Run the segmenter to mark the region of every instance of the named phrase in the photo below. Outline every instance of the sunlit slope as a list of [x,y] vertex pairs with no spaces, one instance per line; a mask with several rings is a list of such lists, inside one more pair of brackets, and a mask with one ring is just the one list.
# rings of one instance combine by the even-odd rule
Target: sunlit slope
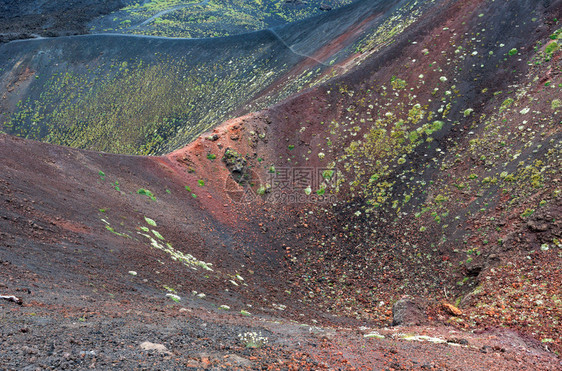
[[[42,40],[6,45],[10,52],[4,54],[2,65],[6,66],[3,81],[9,96],[3,102],[4,112],[16,111],[12,116],[4,115],[4,130],[11,134],[76,147],[112,152],[139,154],[157,153],[184,143],[214,124],[219,122],[275,78],[282,71],[298,62],[302,57],[286,52],[286,47],[269,34],[263,33],[248,37],[210,42],[202,41],[172,40],[111,36],[96,36]],[[13,95],[9,93],[12,84],[16,91]]]
[[5,91],[1,104],[0,122],[4,131],[12,135],[80,148],[127,154],[158,154],[180,148],[211,127],[237,113],[261,109],[303,89],[344,73],[371,52],[358,54],[366,44],[372,53],[390,41],[410,23],[402,21],[411,17],[413,5],[405,1],[396,4],[388,1],[361,1],[351,5],[308,20],[276,29],[223,38],[191,40],[136,36],[94,35],[16,42],[4,45],[0,54],[1,86]]
[[235,0],[154,0],[150,1],[133,1],[127,6],[118,11],[95,20],[91,23],[90,32],[94,33],[105,32],[115,32],[132,34],[192,38],[229,36],[279,26],[321,14],[329,10],[339,8],[353,2],[353,0],[313,0],[309,1],[261,0],[257,1]]

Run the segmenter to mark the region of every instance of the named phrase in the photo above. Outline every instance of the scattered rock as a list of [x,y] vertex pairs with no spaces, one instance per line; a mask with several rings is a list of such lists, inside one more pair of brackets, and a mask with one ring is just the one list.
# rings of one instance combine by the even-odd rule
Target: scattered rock
[[225,356],[225,360],[233,366],[236,366],[250,369],[253,365],[253,364],[254,363],[247,359],[237,355],[233,354]]
[[457,338],[453,337],[448,340],[449,343],[459,344],[460,345],[465,345],[465,346],[469,344],[468,340],[461,338]]
[[421,303],[420,301],[408,296],[401,299],[395,303],[392,309],[393,319],[392,326],[409,325],[419,325],[427,322],[427,316],[425,312],[425,304]]
[[472,277],[477,277],[485,267],[484,266],[482,262],[479,262],[473,261],[472,264],[466,266],[466,272],[467,276]]
[[231,148],[227,148],[223,157],[223,161],[228,169],[231,173],[235,181],[240,182],[244,180],[247,173],[246,164],[247,166],[247,160],[240,154]]
[[458,308],[448,303],[443,302],[442,305],[443,310],[447,313],[454,316],[458,316],[462,315],[462,311]]
[[0,295],[0,299],[2,299],[6,300],[10,302],[13,302],[19,305],[22,305],[23,303],[23,301],[21,299],[14,296],[6,296]]
[[171,354],[167,348],[163,344],[159,344],[153,343],[147,341],[140,344],[140,348],[143,350],[147,350],[148,351],[153,350],[158,352],[161,353]]
[[527,225],[529,229],[535,232],[543,232],[548,230],[549,226],[545,221],[539,220],[532,220],[528,221]]
[[25,346],[24,346],[20,349],[22,350],[24,354],[32,355],[37,354],[39,353],[37,349],[33,347]]

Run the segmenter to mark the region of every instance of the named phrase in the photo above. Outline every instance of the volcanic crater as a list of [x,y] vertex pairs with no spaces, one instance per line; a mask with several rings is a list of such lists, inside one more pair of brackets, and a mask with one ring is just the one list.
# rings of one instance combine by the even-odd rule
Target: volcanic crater
[[[284,1],[228,2],[150,1],[68,2],[10,1],[0,7],[0,273],[0,367],[4,369],[114,369],[445,370],[556,370],[562,368],[562,193],[561,165],[562,85],[562,0],[457,0],[292,2]],[[155,25],[131,33],[127,20]]]

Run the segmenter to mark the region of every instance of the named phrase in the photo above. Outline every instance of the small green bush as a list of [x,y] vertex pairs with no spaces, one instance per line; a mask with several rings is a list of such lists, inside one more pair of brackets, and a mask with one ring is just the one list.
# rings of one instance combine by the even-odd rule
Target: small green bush
[[146,189],[142,188],[138,190],[137,193],[138,194],[144,195],[148,197],[154,201],[156,201],[154,194],[150,191]]
[[546,47],[545,52],[547,55],[550,54],[551,54],[559,49],[559,44],[555,41],[553,41]]

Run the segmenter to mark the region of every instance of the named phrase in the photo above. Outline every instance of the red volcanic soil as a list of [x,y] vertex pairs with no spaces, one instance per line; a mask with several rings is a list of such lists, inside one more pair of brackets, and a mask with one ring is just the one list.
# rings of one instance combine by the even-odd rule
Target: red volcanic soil
[[[560,113],[552,99],[560,96],[561,77],[560,50],[545,63],[540,51],[559,26],[554,19],[560,13],[561,1],[541,2],[454,1],[423,17],[389,46],[360,60],[364,63],[338,79],[299,94],[271,108],[228,121],[186,147],[162,157],[123,156],[72,149],[0,135],[0,295],[16,296],[22,303],[0,299],[0,365],[7,369],[111,368],[128,369],[277,369],[398,370],[402,369],[517,370],[560,369],[561,305],[560,242]],[[378,209],[366,212],[373,201],[352,187],[354,161],[369,169],[377,160],[352,151],[355,140],[368,137],[370,124],[412,101],[424,103],[412,108],[438,112],[446,88],[452,96],[446,125],[399,159],[379,154],[388,163],[389,199],[380,196]],[[290,168],[326,169],[341,160],[341,191],[329,202],[296,202],[272,200],[271,178]],[[417,317],[402,325],[390,326],[400,315],[393,305],[406,294]],[[404,92],[390,89],[397,76],[411,89]],[[240,338],[257,335],[256,347]],[[491,40],[479,34],[491,27]],[[519,54],[510,59],[507,52],[514,47]],[[395,203],[408,195],[411,203]],[[415,116],[415,110],[405,110],[405,115]]]
[[[192,150],[194,173],[187,173],[168,159],[110,155],[76,150],[2,136],[0,142],[3,176],[0,185],[1,292],[22,298],[24,305],[1,301],[3,368],[18,369],[31,365],[43,368],[80,367],[157,368],[284,369],[451,369],[512,369],[525,368],[557,369],[560,361],[534,340],[500,329],[473,334],[435,323],[422,327],[377,328],[384,339],[363,337],[373,331],[367,323],[319,313],[314,307],[292,302],[280,291],[291,286],[292,275],[281,256],[262,237],[262,231],[245,223],[244,212],[236,211],[212,181],[203,187],[197,185],[198,178],[211,179],[212,168],[197,162],[197,154],[205,151]],[[177,249],[213,265],[213,271],[194,271],[151,246],[137,234],[144,225],[155,229]],[[247,332],[257,332],[269,339],[269,345],[257,349],[245,348],[237,336]],[[166,345],[168,352],[144,351],[138,347],[145,341]],[[418,340],[402,340],[403,334],[429,335],[436,344],[423,337]],[[155,194],[155,201],[135,192],[142,187]],[[169,300],[167,286],[181,297],[179,304]],[[216,131],[237,133],[235,122]],[[154,220],[159,227],[147,226],[144,215]],[[169,159],[183,161],[182,152],[176,152]],[[185,188],[186,184],[199,196],[195,200]],[[108,224],[115,231],[131,238],[117,235],[105,228]],[[206,293],[206,298],[199,298],[191,292]],[[204,142],[192,145],[202,150]],[[238,281],[238,286],[228,283],[230,279]],[[228,305],[230,309],[220,309],[220,305]],[[239,273],[245,281],[234,278]]]

